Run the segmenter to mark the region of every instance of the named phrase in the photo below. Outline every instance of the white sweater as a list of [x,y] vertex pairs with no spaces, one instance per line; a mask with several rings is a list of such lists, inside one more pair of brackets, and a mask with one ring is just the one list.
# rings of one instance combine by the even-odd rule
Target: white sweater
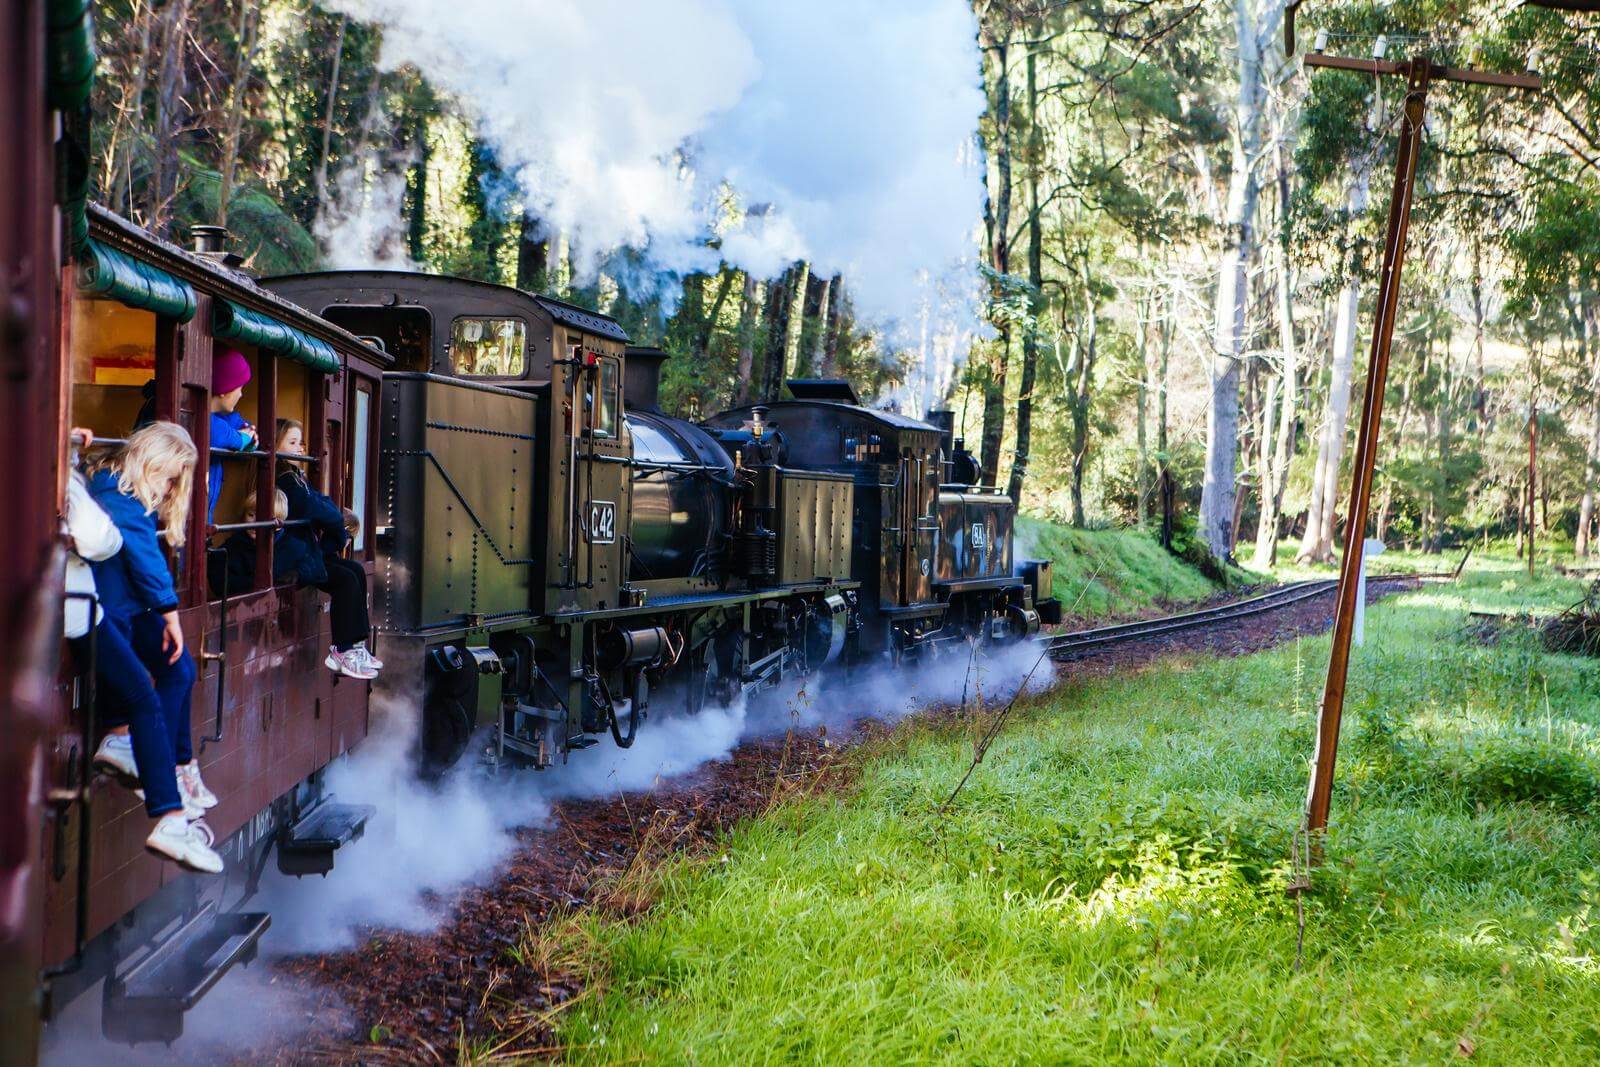
[[[66,566],[65,588],[68,593],[94,593],[96,588],[90,561],[101,561],[111,557],[121,550],[123,542],[121,532],[89,492],[83,476],[74,468],[68,480],[65,521],[67,535],[71,538],[73,551],[69,554]],[[89,630],[89,601],[69,596],[65,603],[65,635],[70,638],[85,636]],[[97,625],[103,613],[97,607],[94,621]]]

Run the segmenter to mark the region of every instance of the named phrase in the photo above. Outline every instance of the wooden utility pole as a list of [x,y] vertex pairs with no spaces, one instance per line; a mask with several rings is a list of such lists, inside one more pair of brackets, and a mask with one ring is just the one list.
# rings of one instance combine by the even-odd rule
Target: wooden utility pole
[[[1309,863],[1320,862],[1322,835],[1327,827],[1345,693],[1371,491],[1393,332],[1399,304],[1399,295],[1428,90],[1434,81],[1455,81],[1528,89],[1539,89],[1542,80],[1531,74],[1509,75],[1444,67],[1422,55],[1406,61],[1330,56],[1316,53],[1305,56],[1306,66],[1355,71],[1376,76],[1401,75],[1408,80],[1374,321],[1363,410],[1355,455],[1330,659],[1318,718],[1316,746],[1306,802],[1304,828],[1309,839]],[[1291,889],[1306,889],[1306,880],[1298,879]]]

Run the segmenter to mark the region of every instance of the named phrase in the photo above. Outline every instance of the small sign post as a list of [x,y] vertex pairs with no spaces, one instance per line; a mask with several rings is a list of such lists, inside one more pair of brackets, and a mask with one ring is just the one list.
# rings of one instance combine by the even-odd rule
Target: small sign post
[[1382,553],[1386,546],[1382,541],[1375,538],[1367,538],[1364,543],[1357,591],[1356,612],[1353,629],[1353,644],[1358,647],[1364,646],[1364,620],[1366,600],[1367,573],[1368,561]]

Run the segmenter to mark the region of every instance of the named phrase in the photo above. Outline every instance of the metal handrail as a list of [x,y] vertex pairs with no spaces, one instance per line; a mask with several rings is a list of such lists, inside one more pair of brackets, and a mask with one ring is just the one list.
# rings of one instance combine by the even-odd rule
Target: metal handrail
[[285,529],[312,526],[312,521],[308,519],[289,520],[264,520],[247,522],[212,525],[208,527],[208,535],[269,528],[281,528]]
[[[216,652],[208,652],[202,649],[201,658],[203,662],[217,662],[218,668],[213,734],[201,736],[200,751],[204,752],[208,744],[222,742],[224,733],[223,724],[227,666],[227,648],[229,587],[225,573],[219,603],[219,625],[218,648]],[[207,547],[207,556],[218,555],[226,556],[226,548],[220,547]]]

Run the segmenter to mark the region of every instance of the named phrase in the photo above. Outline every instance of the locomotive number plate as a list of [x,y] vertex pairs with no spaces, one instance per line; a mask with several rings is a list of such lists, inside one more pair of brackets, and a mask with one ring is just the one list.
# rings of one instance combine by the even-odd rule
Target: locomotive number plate
[[984,550],[987,546],[987,531],[985,525],[981,523],[973,523],[971,527],[971,547],[976,550]]
[[589,502],[586,534],[590,544],[610,544],[616,541],[616,508],[614,502],[597,500]]

